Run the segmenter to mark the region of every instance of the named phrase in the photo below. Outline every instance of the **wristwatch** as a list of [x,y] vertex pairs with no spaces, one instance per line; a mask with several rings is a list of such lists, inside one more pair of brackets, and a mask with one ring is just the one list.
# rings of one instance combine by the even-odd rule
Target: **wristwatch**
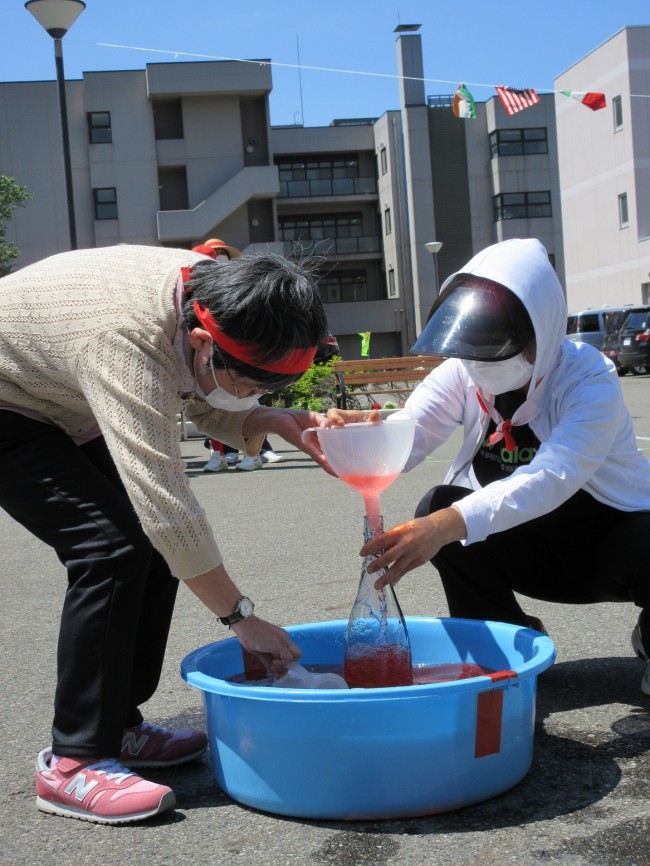
[[225,617],[218,617],[221,623],[229,627],[251,616],[254,611],[254,604],[248,597],[242,596],[238,601],[233,613]]

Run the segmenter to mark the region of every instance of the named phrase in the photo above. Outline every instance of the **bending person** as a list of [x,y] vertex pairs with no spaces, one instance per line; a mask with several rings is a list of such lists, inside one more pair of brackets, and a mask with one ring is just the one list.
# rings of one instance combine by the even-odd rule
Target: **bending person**
[[[0,290],[0,507],[53,549],[67,570],[68,584],[62,612],[51,748],[38,755],[36,778],[39,807],[46,812],[103,823],[118,823],[148,817],[174,805],[171,789],[144,780],[124,767],[176,765],[202,754],[207,744],[204,732],[170,732],[145,723],[139,707],[154,694],[159,680],[179,579],[272,671],[281,675],[301,653],[284,630],[260,618],[226,570],[206,514],[191,491],[181,455],[176,419],[182,408],[201,431],[249,454],[257,454],[268,431],[301,448],[301,431],[324,418],[314,413],[260,407],[257,396],[296,381],[309,366],[328,328],[311,267],[275,256],[210,258],[185,250],[122,245],[55,255],[1,279]],[[322,464],[319,453],[306,448]]]

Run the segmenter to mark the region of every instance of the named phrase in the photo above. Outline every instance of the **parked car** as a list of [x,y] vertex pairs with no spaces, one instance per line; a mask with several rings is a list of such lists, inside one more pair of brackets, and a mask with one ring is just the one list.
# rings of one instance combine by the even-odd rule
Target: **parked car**
[[336,338],[329,332],[327,336],[318,346],[314,360],[314,363],[324,363],[328,361],[333,357],[340,354],[338,342]]
[[567,335],[572,341],[589,343],[600,350],[606,335],[606,319],[613,314],[627,312],[630,308],[629,304],[628,307],[606,307],[590,309],[569,314],[567,322]]
[[629,371],[627,367],[622,366],[619,359],[620,346],[619,339],[619,331],[622,324],[632,308],[628,308],[624,311],[620,310],[609,310],[604,313],[603,319],[605,331],[605,336],[599,350],[606,356],[610,358],[615,365],[619,376],[625,375]]
[[650,372],[650,305],[632,308],[626,317],[619,330],[619,348],[618,359],[621,366],[628,368],[633,375],[637,375]]

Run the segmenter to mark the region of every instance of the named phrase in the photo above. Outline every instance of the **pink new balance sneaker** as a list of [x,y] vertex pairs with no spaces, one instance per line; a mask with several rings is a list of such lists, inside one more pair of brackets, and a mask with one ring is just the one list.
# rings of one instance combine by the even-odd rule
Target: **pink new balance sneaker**
[[139,725],[125,729],[119,763],[126,767],[162,767],[180,765],[200,757],[207,749],[208,742],[205,732],[188,730],[172,731],[165,728],[143,722]]
[[176,802],[174,792],[168,787],[150,782],[131,772],[112,759],[103,760],[62,757],[53,762],[51,749],[46,749],[39,754],[36,763],[36,777],[37,806],[42,812],[103,824],[119,824],[144,820],[172,808]]

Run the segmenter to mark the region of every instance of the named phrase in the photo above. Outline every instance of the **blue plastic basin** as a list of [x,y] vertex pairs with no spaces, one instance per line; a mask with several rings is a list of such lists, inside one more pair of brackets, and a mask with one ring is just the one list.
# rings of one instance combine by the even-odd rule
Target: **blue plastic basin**
[[[232,798],[253,808],[296,817],[351,820],[395,818],[430,814],[457,809],[500,794],[520,781],[531,767],[537,675],[552,665],[556,655],[552,640],[533,630],[496,622],[442,618],[407,617],[414,665],[472,663],[499,673],[455,681],[391,688],[311,691],[236,684],[227,680],[243,672],[241,644],[234,637],[196,650],[185,658],[180,669],[184,679],[203,693],[213,767],[217,783]],[[301,664],[340,667],[343,661],[346,620],[290,626],[286,629],[303,653]]]

